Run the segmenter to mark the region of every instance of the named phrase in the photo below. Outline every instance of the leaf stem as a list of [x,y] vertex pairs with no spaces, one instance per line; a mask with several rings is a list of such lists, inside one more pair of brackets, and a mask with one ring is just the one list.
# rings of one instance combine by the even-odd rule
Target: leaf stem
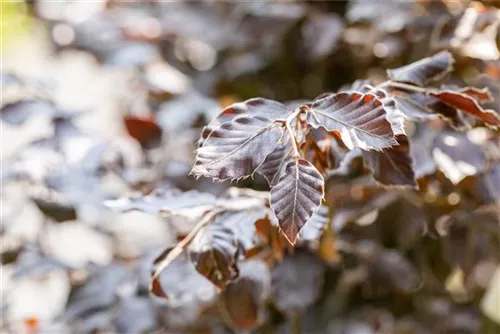
[[290,138],[292,142],[292,146],[294,150],[294,157],[299,158],[300,156],[300,154],[298,148],[298,144],[297,144],[295,136],[292,129],[291,128],[289,123],[287,121],[285,124],[286,129],[290,136]]
[[300,155],[298,147],[298,146],[294,132],[291,127],[291,123],[295,120],[296,120],[298,116],[303,110],[303,109],[299,107],[291,114],[286,118],[285,125],[287,132],[289,133],[292,144],[294,151],[294,157],[299,159]]
[[151,293],[152,289],[152,282],[156,280],[163,270],[169,265],[180,255],[193,239],[199,231],[211,221],[220,210],[216,210],[211,212],[203,217],[195,226],[189,233],[189,234],[180,241],[157,266],[154,271],[151,278],[149,290]]
[[426,94],[428,90],[425,88],[403,83],[391,81],[392,80],[388,80],[378,85],[377,87],[382,88],[387,87],[398,88],[403,90],[416,92]]

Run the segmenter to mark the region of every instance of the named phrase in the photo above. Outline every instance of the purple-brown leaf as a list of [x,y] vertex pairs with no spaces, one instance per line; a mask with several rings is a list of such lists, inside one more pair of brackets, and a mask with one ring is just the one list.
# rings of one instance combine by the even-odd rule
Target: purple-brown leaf
[[282,128],[275,125],[270,119],[260,116],[239,116],[230,121],[224,123],[212,131],[202,146],[198,148],[196,160],[191,173],[197,176],[204,176],[219,180],[236,179],[251,176],[265,160],[276,148],[283,133]]
[[274,186],[278,182],[281,172],[286,165],[291,159],[292,148],[290,138],[291,137],[287,134],[284,139],[282,143],[278,144],[278,145],[272,153],[268,155],[263,164],[259,167],[257,171],[265,177],[268,182],[270,186]]
[[425,58],[408,65],[394,69],[387,70],[388,77],[395,81],[413,84],[419,86],[423,86],[428,83],[442,79],[446,74],[452,71],[454,60],[451,54],[446,51],[437,53],[435,56]]
[[227,107],[214,119],[206,126],[203,128],[199,142],[199,146],[202,146],[204,142],[208,137],[212,131],[224,123],[232,120],[239,116],[261,116],[273,120],[281,117],[285,118],[288,110],[282,103],[272,100],[261,98],[253,98],[239,103],[235,103]]
[[371,169],[376,180],[385,185],[392,186],[390,185],[416,187],[415,174],[412,167],[412,159],[410,155],[410,146],[407,135],[398,135],[397,138],[399,145],[384,149],[383,151],[364,151],[363,156],[366,164]]
[[330,131],[334,131],[339,133],[345,145],[350,149],[359,148],[366,150],[374,149],[379,150],[397,144],[391,124],[386,118],[387,113],[382,102],[374,94],[364,94],[353,92],[343,92],[336,94],[330,94],[314,102],[311,107],[308,116],[308,121],[313,127],[317,128],[321,126]]
[[289,162],[278,182],[271,190],[270,195],[271,206],[278,220],[280,227],[290,243],[294,244],[297,236],[299,232],[319,206],[323,197],[324,191],[324,181],[322,176],[314,166],[306,160],[302,159],[296,159]]

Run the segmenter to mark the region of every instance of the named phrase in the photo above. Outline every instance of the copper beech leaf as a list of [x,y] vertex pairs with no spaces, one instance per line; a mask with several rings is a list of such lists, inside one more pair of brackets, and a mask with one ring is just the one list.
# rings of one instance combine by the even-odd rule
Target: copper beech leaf
[[[176,305],[194,300],[198,302],[196,306],[200,309],[213,302],[216,295],[216,288],[206,279],[196,271],[192,263],[183,255],[176,257],[168,267],[157,277],[151,280],[151,291],[152,295],[162,298],[169,303]],[[172,251],[172,248],[168,248],[162,252],[154,262],[153,269]]]
[[464,119],[462,112],[449,105],[444,103],[435,97],[417,93],[406,96],[402,95],[392,96],[395,102],[397,107],[408,119],[421,122],[440,118],[445,120],[454,128],[458,130],[465,130],[470,126]]
[[254,98],[241,102],[232,104],[224,109],[223,111],[206,126],[203,129],[200,137],[199,144],[201,147],[211,132],[224,123],[230,121],[239,116],[262,116],[270,119],[274,119],[282,117],[285,118],[288,112],[284,105],[282,103],[272,100],[261,98]]
[[376,180],[382,184],[390,186],[392,185],[416,187],[415,174],[412,165],[412,159],[410,155],[410,145],[408,139],[405,135],[397,135],[397,140],[399,145],[384,149],[383,151],[367,151],[363,152],[363,157],[367,166],[371,169]]
[[244,254],[248,249],[252,248],[256,238],[255,223],[258,220],[263,218],[267,215],[268,210],[264,208],[257,208],[257,209],[227,212],[218,216],[214,222],[204,227],[194,238],[189,247],[190,258],[195,264],[197,271],[208,279],[219,288],[224,288],[226,284],[232,281],[238,276],[239,270],[236,263],[240,255]]
[[264,262],[257,260],[248,260],[241,263],[240,277],[233,282],[227,285],[220,295],[219,304],[222,317],[231,328],[239,331],[252,329],[259,325],[263,319],[265,302],[269,295],[271,290],[271,274],[268,267]]
[[209,136],[197,150],[196,160],[191,173],[197,176],[204,176],[219,180],[237,179],[251,176],[257,169],[274,150],[283,134],[283,130],[269,119],[261,116],[246,116],[242,115],[224,123],[212,131]]
[[277,184],[271,189],[270,196],[271,207],[277,217],[278,223],[284,234],[290,243],[294,244],[298,233],[311,217],[320,204],[324,194],[324,180],[322,176],[314,166],[306,160],[300,158],[296,158],[288,163],[284,171]]
[[433,143],[432,155],[437,166],[453,184],[457,184],[467,176],[479,174],[485,170],[487,166],[487,160],[484,150],[481,146],[474,143],[464,134],[450,131],[445,131],[438,134]]
[[263,164],[259,167],[257,171],[265,177],[271,187],[277,183],[282,170],[291,159],[292,152],[293,152],[290,140],[290,136],[286,135],[282,143],[280,143],[272,153],[268,155]]
[[402,67],[387,70],[388,77],[395,81],[413,84],[419,86],[423,86],[428,83],[442,79],[447,74],[452,71],[454,60],[451,54],[446,51],[438,53],[431,57],[428,57]]
[[500,116],[493,110],[485,109],[481,107],[475,98],[478,96],[472,96],[469,91],[471,90],[463,92],[447,90],[442,91],[434,91],[430,93],[432,96],[436,97],[441,101],[446,104],[452,107],[460,110],[467,114],[472,116],[482,121],[487,125],[496,128],[500,127]]
[[343,142],[349,149],[360,148],[366,150],[374,149],[379,150],[397,144],[391,124],[386,117],[387,113],[382,102],[374,94],[365,94],[354,92],[342,92],[335,94],[329,94],[315,101],[310,108],[307,121],[315,128],[323,127],[327,130],[339,133]]

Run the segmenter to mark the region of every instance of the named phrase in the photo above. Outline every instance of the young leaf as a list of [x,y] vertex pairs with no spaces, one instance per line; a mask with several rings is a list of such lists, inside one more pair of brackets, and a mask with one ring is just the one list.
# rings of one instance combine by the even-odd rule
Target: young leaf
[[299,232],[319,206],[324,194],[324,181],[322,176],[312,164],[305,159],[296,158],[295,160],[288,163],[283,174],[276,185],[271,189],[270,196],[271,207],[277,217],[280,227],[290,243],[294,244],[297,236]]
[[287,116],[287,110],[283,104],[272,100],[261,98],[253,98],[239,103],[235,103],[227,107],[214,119],[206,126],[203,128],[199,142],[199,146],[203,146],[203,144],[209,136],[211,132],[224,123],[230,121],[239,116],[260,116],[271,119],[284,118]]
[[282,170],[287,163],[291,160],[292,148],[289,135],[286,135],[283,143],[280,143],[272,153],[268,155],[263,164],[259,167],[257,171],[265,177],[271,187],[277,183]]
[[191,260],[195,263],[197,271],[204,276],[220,289],[224,288],[226,284],[238,277],[238,269],[236,265],[237,246],[236,237],[233,232],[229,227],[219,224],[214,223],[207,226],[198,233],[191,243],[189,248]]
[[419,86],[423,86],[428,83],[442,79],[446,74],[452,71],[454,60],[451,54],[446,51],[442,51],[431,57],[425,58],[408,65],[399,68],[387,70],[388,77],[395,81],[413,84]]
[[196,235],[189,247],[191,260],[196,264],[196,268],[199,273],[203,275],[219,288],[222,288],[237,277],[239,271],[236,264],[239,255],[254,246],[255,236],[255,222],[267,215],[268,210],[263,209],[247,210],[232,212],[228,212],[220,216],[211,224],[207,226]]
[[197,153],[196,160],[191,173],[198,176],[205,176],[219,180],[236,179],[251,176],[277,146],[283,132],[282,128],[274,126],[270,119],[260,116],[239,116],[230,121],[226,122],[211,132],[209,136],[202,146],[197,149]]
[[399,145],[387,148],[380,152],[376,151],[363,151],[362,153],[366,164],[373,172],[375,179],[379,182],[385,185],[409,186],[412,187],[416,187],[415,175],[412,166],[412,159],[410,155],[410,145],[407,136],[403,135],[398,135],[396,138]]
[[334,131],[339,133],[344,143],[349,149],[360,148],[366,150],[377,149],[382,149],[397,144],[390,122],[386,118],[387,113],[381,101],[374,94],[364,94],[353,92],[343,92],[336,94],[330,94],[318,100],[313,103],[308,114],[308,121],[315,129],[321,126],[330,131]]
[[487,109],[488,110],[483,109],[474,98],[469,95],[465,93],[448,90],[441,91],[437,91],[431,92],[432,96],[436,97],[444,103],[460,110],[484,122],[488,125],[494,128],[500,127],[500,117],[495,111]]

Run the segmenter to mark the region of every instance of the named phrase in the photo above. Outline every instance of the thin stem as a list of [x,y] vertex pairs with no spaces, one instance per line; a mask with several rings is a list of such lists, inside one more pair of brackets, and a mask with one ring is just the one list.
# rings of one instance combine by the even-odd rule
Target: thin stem
[[298,148],[297,142],[296,141],[295,136],[292,129],[291,128],[289,123],[287,121],[285,124],[286,129],[288,132],[290,136],[290,138],[292,142],[292,146],[294,150],[294,157],[298,158],[300,155]]
[[297,143],[294,132],[291,127],[292,122],[296,120],[301,113],[302,113],[303,109],[299,107],[291,114],[286,118],[285,123],[285,127],[290,136],[290,137],[294,151],[294,157],[299,159],[300,155]]
[[428,90],[425,88],[420,87],[408,84],[396,82],[389,80],[384,82],[377,86],[377,87],[381,88],[386,87],[398,88],[403,90],[416,92],[426,94]]
[[[208,214],[201,220],[196,224],[194,228],[190,231],[188,235],[181,240],[168,254],[157,266],[152,275],[151,282],[157,279],[163,270],[169,265],[180,255],[193,239],[199,231],[211,221],[219,211],[214,211]],[[150,292],[153,286],[150,283]]]

